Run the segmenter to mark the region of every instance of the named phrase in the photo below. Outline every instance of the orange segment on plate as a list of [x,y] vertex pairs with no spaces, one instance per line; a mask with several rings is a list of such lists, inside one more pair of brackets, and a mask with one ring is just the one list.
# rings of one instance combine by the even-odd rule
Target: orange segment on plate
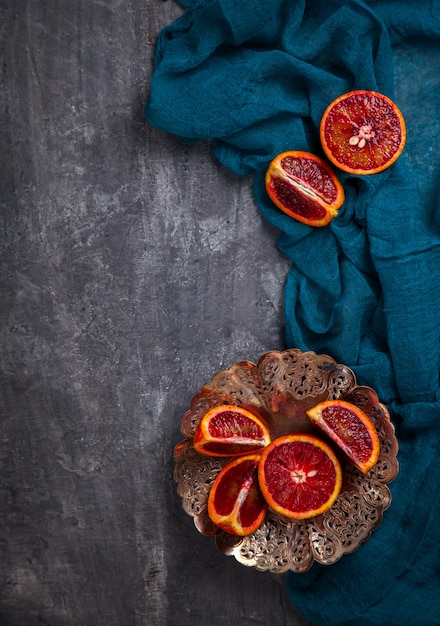
[[342,95],[333,101],[327,108],[323,115],[320,125],[320,136],[323,149],[326,155],[333,164],[344,171],[353,174],[362,174],[366,175],[380,172],[392,165],[400,155],[404,147],[406,139],[406,128],[403,116],[397,106],[387,97],[377,92],[364,90],[357,90]]
[[260,453],[237,458],[229,462],[217,476],[210,490],[208,500],[208,514],[211,520],[220,528],[228,533],[241,536],[249,535],[259,527],[264,519],[268,506],[262,495],[258,482],[258,465],[261,457]]
[[271,162],[266,173],[265,180],[266,189],[270,198],[284,213],[305,224],[318,227],[327,225],[336,215],[345,198],[342,186],[337,178],[328,165],[318,157],[310,153],[301,151],[288,151],[280,154]]
[[310,420],[331,438],[347,456],[358,469],[364,473],[368,472],[378,461],[380,450],[380,444],[377,432],[369,417],[358,407],[348,402],[340,400],[328,400],[317,405],[306,412]]
[[305,519],[317,516],[329,509],[337,498],[340,492],[342,481],[342,471],[338,459],[330,447],[324,442],[313,435],[297,434],[291,434],[276,439],[264,450],[259,466],[259,483],[264,497],[272,509],[289,518],[296,519]]
[[211,409],[202,417],[194,437],[194,449],[201,453],[213,456],[238,456],[262,449],[270,443],[270,436],[267,426],[257,417],[249,411],[238,406],[232,405],[221,405]]

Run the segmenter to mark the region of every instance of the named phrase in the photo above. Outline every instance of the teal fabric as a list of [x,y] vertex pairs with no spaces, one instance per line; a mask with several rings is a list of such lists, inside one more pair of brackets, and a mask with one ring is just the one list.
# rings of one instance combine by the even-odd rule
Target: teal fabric
[[[158,39],[146,116],[149,123],[188,142],[210,138],[216,159],[237,175],[253,175],[255,199],[265,219],[280,229],[279,250],[292,261],[285,285],[286,346],[328,353],[354,369],[360,383],[374,387],[389,408],[398,433],[400,473],[390,486],[394,498],[381,526],[359,550],[331,566],[314,565],[307,573],[287,576],[290,599],[314,625],[434,626],[440,624],[440,401],[439,370],[440,302],[440,1],[395,0],[285,0],[186,0],[184,15],[162,31]],[[322,156],[318,133],[319,121],[330,100],[354,88],[374,89],[392,97],[404,114],[408,131],[407,146],[398,161],[382,174],[361,177],[339,174],[346,192],[346,203],[329,226],[317,230],[292,220],[273,206],[264,189],[264,173],[272,157],[287,149],[308,150]]]

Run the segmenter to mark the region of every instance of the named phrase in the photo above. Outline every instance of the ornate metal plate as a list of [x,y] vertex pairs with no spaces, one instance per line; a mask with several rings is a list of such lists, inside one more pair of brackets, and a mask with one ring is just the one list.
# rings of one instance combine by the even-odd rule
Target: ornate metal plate
[[[273,351],[265,354],[254,364],[248,361],[237,362],[227,370],[219,372],[194,396],[190,408],[182,418],[181,429],[185,439],[175,447],[175,479],[184,510],[194,518],[196,528],[205,535],[214,535],[217,547],[225,554],[234,556],[239,563],[274,573],[282,573],[288,570],[303,572],[310,568],[314,561],[324,564],[333,564],[344,555],[355,551],[381,523],[383,514],[391,503],[391,494],[387,485],[398,473],[397,451],[398,445],[388,412],[372,389],[357,385],[354,373],[344,365],[338,364],[329,356],[292,349],[282,352]],[[378,431],[381,445],[379,462],[365,476],[341,457],[344,479],[340,495],[334,505],[322,515],[308,520],[290,520],[269,510],[265,520],[258,530],[246,537],[236,537],[219,530],[210,520],[207,514],[207,500],[211,484],[228,459],[210,457],[197,453],[192,446],[192,439],[201,418],[211,407],[227,403],[242,406],[260,414],[268,424],[273,438],[292,432],[317,432],[305,413],[307,409],[323,400],[342,398],[362,408],[373,421]]]

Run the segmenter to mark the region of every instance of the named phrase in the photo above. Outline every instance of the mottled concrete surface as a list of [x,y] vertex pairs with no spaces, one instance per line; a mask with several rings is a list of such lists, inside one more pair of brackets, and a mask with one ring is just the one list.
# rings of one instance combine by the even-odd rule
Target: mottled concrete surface
[[176,3],[153,0],[22,0],[15,2],[0,1],[2,39],[1,118],[1,525],[1,623],[7,625],[151,626],[222,625],[306,625],[285,595],[285,577],[258,573],[217,552],[212,539],[200,535],[182,509],[173,479],[172,447],[180,440],[179,422],[193,396],[211,375],[241,359],[256,360],[265,350],[283,348],[283,287],[288,265],[275,248],[276,233],[261,220],[250,191],[250,181],[232,176],[211,159],[209,145],[182,146],[177,140],[145,125],[143,114],[157,32],[182,12]]

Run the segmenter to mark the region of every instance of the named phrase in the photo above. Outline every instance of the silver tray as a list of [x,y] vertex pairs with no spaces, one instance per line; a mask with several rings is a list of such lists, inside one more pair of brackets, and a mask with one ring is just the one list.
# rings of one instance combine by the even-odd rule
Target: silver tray
[[[299,573],[308,570],[314,561],[328,565],[336,562],[344,555],[355,551],[381,523],[384,512],[391,503],[391,494],[387,484],[395,478],[398,472],[398,444],[388,411],[371,388],[357,385],[354,373],[347,366],[336,363],[330,356],[290,349],[282,352],[272,351],[263,355],[256,364],[246,361],[237,362],[228,369],[218,373],[193,397],[190,408],[181,419],[181,431],[185,438],[174,450],[175,466],[174,476],[184,511],[193,517],[197,530],[203,534],[215,536],[216,545],[222,553],[234,556],[238,562],[262,571],[281,573],[289,570]],[[194,433],[203,415],[212,407],[223,404],[235,404],[249,409],[266,420],[273,438],[292,432],[309,432],[318,434],[305,413],[307,409],[324,400],[342,398],[360,407],[371,418],[379,434],[381,450],[378,462],[367,474],[363,474],[342,458],[343,484],[339,497],[331,508],[320,516],[306,520],[291,520],[269,510],[263,523],[257,531],[247,537],[237,537],[221,531],[212,523],[207,514],[207,501],[210,488],[216,476],[229,459],[210,457],[196,453],[192,444]]]

